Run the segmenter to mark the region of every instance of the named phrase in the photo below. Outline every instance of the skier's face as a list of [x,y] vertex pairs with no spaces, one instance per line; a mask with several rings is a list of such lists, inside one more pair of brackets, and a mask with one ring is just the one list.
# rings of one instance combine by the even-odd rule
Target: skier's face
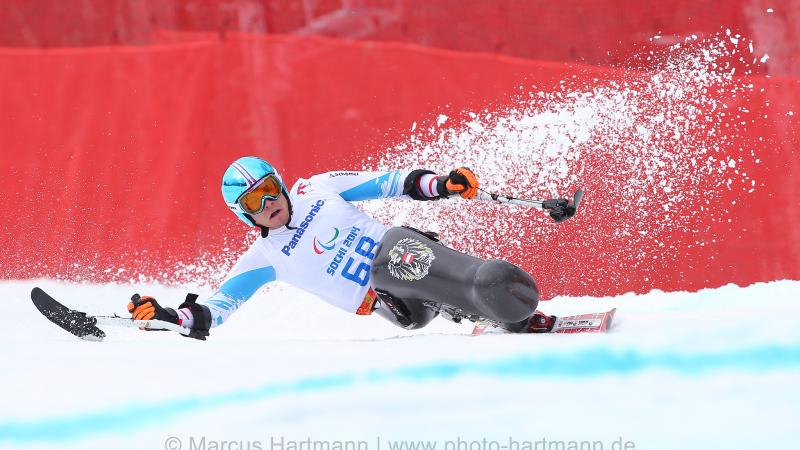
[[257,214],[251,215],[256,224],[266,227],[269,229],[275,229],[283,226],[287,224],[289,220],[288,204],[285,195],[280,195],[275,201],[267,200],[265,202],[264,210]]

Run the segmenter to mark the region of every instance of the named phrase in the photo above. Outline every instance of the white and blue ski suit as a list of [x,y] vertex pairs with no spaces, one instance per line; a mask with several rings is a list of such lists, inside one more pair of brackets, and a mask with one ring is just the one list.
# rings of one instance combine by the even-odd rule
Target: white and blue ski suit
[[258,290],[267,283],[280,280],[307,291],[335,306],[351,313],[356,313],[370,302],[370,268],[378,246],[388,228],[355,207],[351,202],[392,197],[410,197],[404,194],[404,183],[411,173],[403,171],[375,172],[351,172],[342,171],[320,174],[307,179],[299,179],[288,192],[292,215],[287,226],[269,230],[268,236],[258,238],[239,259],[217,291],[210,298],[197,302],[208,307],[212,327],[220,325]]

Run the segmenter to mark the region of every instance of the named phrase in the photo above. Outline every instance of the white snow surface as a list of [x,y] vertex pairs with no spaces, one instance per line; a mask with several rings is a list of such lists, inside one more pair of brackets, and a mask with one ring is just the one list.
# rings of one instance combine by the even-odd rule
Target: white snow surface
[[800,336],[796,319],[800,289],[799,281],[781,281],[742,287],[731,285],[694,293],[652,293],[608,298],[559,298],[540,304],[540,309],[557,315],[618,309],[611,333],[588,335],[469,335],[470,326],[437,319],[429,327],[412,333],[401,330],[376,317],[351,316],[334,309],[302,291],[281,284],[261,291],[204,343],[167,332],[146,332],[133,329],[107,329],[107,338],[101,343],[78,340],[46,320],[32,305],[28,293],[38,285],[70,307],[97,314],[125,314],[125,305],[132,292],[152,295],[173,306],[185,296],[186,288],[139,284],[123,285],[71,284],[52,280],[0,281],[5,324],[0,330],[3,369],[0,373],[0,448],[330,450],[358,443],[358,449],[385,450],[400,442],[420,441],[440,450],[611,449],[630,441],[635,449],[701,448],[706,449],[793,448],[800,411]]

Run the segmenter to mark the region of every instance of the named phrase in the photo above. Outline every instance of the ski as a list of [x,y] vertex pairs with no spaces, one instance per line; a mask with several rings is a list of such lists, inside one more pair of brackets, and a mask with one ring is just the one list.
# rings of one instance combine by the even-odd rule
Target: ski
[[[607,332],[610,328],[616,311],[616,307],[608,311],[597,313],[591,313],[561,317],[557,317],[554,326],[548,333],[559,333],[563,334],[572,333],[600,333]],[[505,333],[506,331],[496,326],[490,321],[480,321],[475,324],[471,335],[477,335],[493,333]]]
[[562,317],[558,317],[554,326],[550,333],[582,333],[584,332],[597,333],[607,332],[611,325],[616,311],[616,307],[608,311],[599,313],[592,313]]
[[144,329],[174,331],[187,336],[191,330],[172,323],[158,320],[137,320],[116,316],[92,316],[82,312],[68,308],[56,300],[40,288],[36,287],[31,291],[31,298],[34,305],[48,320],[70,333],[82,339],[92,341],[102,341],[106,334],[98,325],[133,327]]

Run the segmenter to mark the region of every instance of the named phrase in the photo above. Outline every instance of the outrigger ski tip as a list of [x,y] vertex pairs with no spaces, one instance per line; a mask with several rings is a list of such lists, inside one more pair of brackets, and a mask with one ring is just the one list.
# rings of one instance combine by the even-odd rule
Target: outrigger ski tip
[[70,333],[82,339],[94,341],[100,341],[105,337],[105,333],[96,326],[97,319],[82,312],[70,309],[58,302],[40,288],[36,286],[31,293],[31,299],[38,310],[50,321]]
[[556,199],[546,200],[542,202],[542,209],[548,210],[551,217],[556,223],[560,223],[569,219],[575,215],[579,207],[585,193],[583,189],[578,189],[573,196],[571,204],[568,199]]

